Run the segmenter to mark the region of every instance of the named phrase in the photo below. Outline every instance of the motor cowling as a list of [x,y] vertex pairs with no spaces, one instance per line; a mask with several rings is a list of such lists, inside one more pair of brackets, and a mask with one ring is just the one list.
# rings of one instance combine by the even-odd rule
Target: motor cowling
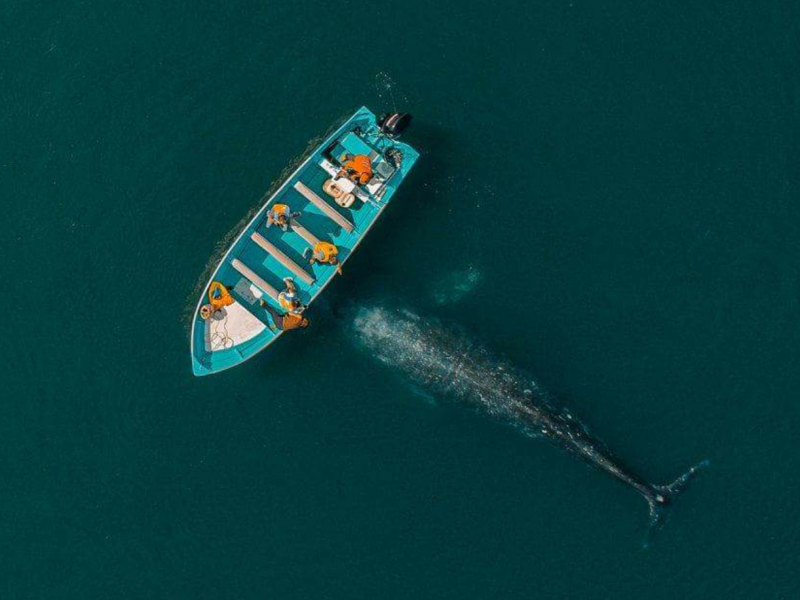
[[378,124],[379,129],[385,134],[391,137],[396,137],[403,133],[410,124],[412,117],[409,113],[390,113],[384,115],[379,119]]

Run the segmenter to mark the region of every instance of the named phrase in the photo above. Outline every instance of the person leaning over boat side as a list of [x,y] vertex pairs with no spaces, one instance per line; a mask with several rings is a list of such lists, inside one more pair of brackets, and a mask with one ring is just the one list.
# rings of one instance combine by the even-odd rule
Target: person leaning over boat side
[[283,309],[294,315],[300,315],[306,308],[300,301],[297,295],[297,291],[292,277],[286,277],[283,279],[285,286],[285,290],[279,293],[278,298],[278,302]]
[[335,181],[341,177],[345,177],[357,184],[364,185],[370,182],[373,176],[372,166],[368,156],[361,154],[355,156],[349,153],[342,156],[341,161],[343,164],[341,169],[333,179]]
[[268,228],[274,224],[280,227],[283,231],[287,231],[290,222],[292,218],[298,217],[303,213],[297,212],[292,212],[290,207],[288,205],[279,203],[272,206],[268,212],[266,227]]
[[274,331],[279,330],[286,331],[299,328],[306,328],[309,324],[309,320],[300,314],[282,313],[268,304],[264,299],[260,299],[260,306],[268,312],[274,324],[269,327]]
[[207,320],[213,316],[219,310],[236,302],[230,293],[232,286],[227,286],[217,281],[212,281],[209,287],[208,294],[209,303],[201,307],[200,314],[201,318]]
[[[303,257],[309,259],[309,264],[313,265],[317,263],[331,265],[335,265],[338,274],[342,274],[341,266],[338,261],[338,248],[332,243],[324,241],[319,241],[314,245],[313,249],[307,248],[304,250]],[[310,257],[308,252],[311,252]]]

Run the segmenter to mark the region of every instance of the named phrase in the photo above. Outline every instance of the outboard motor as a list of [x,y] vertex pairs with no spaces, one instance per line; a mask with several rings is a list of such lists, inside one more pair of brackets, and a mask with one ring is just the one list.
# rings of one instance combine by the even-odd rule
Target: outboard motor
[[382,133],[390,137],[398,137],[409,125],[413,116],[407,113],[390,113],[382,116],[378,122],[378,126]]
[[401,167],[403,159],[403,155],[401,151],[396,147],[389,147],[384,153],[384,157],[389,164],[396,169],[398,169]]

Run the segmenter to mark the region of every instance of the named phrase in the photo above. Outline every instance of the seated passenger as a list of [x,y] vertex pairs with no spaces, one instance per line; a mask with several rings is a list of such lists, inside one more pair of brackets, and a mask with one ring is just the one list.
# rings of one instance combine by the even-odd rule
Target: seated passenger
[[282,313],[268,304],[264,299],[260,299],[260,304],[270,315],[274,325],[269,326],[273,331],[280,330],[286,331],[299,328],[306,328],[309,324],[308,319],[299,314],[287,313]]
[[317,263],[337,266],[337,272],[341,275],[341,267],[338,262],[338,248],[332,243],[324,241],[318,241],[312,249],[308,248],[303,252],[303,257],[309,259],[309,264],[313,265]]
[[296,315],[300,315],[305,310],[305,306],[302,305],[297,295],[295,285],[292,277],[287,277],[283,279],[285,286],[285,290],[279,293],[278,297],[278,301],[281,307],[290,313]]
[[300,216],[301,212],[292,212],[290,207],[288,205],[279,203],[273,205],[269,210],[267,216],[267,229],[274,224],[280,227],[287,232],[291,219]]
[[227,286],[217,281],[212,281],[208,291],[209,303],[201,307],[200,314],[203,319],[207,320],[213,316],[219,310],[236,302],[228,290],[233,290],[232,286]]
[[361,154],[355,156],[348,153],[343,156],[341,160],[343,166],[334,178],[334,181],[341,177],[346,177],[354,183],[362,185],[369,183],[373,176],[372,166],[368,156]]

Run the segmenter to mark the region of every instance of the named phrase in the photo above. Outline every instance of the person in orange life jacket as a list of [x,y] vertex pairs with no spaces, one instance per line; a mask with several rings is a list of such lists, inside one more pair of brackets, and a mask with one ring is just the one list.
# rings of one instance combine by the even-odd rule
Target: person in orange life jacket
[[282,313],[268,304],[263,298],[260,302],[261,306],[268,312],[274,324],[270,324],[270,328],[274,331],[280,330],[287,331],[294,329],[307,327],[310,324],[308,319],[304,316],[290,313]]
[[281,307],[293,314],[300,315],[305,309],[297,295],[297,290],[292,277],[287,277],[283,279],[286,288],[278,295],[278,301]]
[[221,309],[234,303],[235,301],[230,292],[234,288],[231,286],[227,286],[217,281],[212,281],[208,290],[208,295],[209,303],[201,307],[200,315],[204,320],[208,320],[212,316]]
[[270,306],[266,300],[260,299],[260,306],[266,310],[270,315],[275,326],[270,327],[274,330],[288,330],[307,327],[310,321],[301,315],[306,307],[301,304],[297,295],[296,287],[291,277],[284,278],[285,290],[280,293],[278,297],[278,304],[288,312],[282,313]]
[[317,263],[336,266],[337,273],[341,275],[342,271],[338,259],[338,248],[330,242],[322,241],[318,241],[313,248],[307,248],[304,250],[303,257],[309,259],[309,264],[313,265]]
[[267,220],[266,227],[268,228],[273,225],[279,226],[283,231],[287,231],[291,220],[301,215],[301,212],[292,212],[290,207],[288,205],[279,203],[273,205],[269,210],[267,214]]
[[368,156],[362,154],[354,155],[347,153],[342,158],[342,167],[334,178],[334,181],[341,177],[346,177],[354,183],[362,185],[369,183],[373,176],[372,166]]

